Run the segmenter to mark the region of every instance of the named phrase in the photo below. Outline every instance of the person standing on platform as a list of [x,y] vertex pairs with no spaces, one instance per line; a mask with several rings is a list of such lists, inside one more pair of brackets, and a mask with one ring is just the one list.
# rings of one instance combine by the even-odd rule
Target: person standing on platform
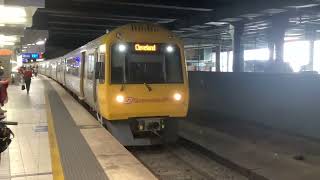
[[9,86],[9,81],[2,78],[2,77],[4,74],[4,68],[1,64],[0,62],[0,120],[4,119],[5,117],[4,113],[8,112],[7,111],[3,109],[2,108],[7,101],[8,99],[7,92],[8,84]]
[[37,77],[38,71],[38,66],[34,66],[33,71],[33,72],[35,76],[36,77]]
[[31,83],[32,73],[33,75],[31,68],[29,67],[24,71],[23,75],[24,81],[26,85],[27,94],[29,94],[30,87]]

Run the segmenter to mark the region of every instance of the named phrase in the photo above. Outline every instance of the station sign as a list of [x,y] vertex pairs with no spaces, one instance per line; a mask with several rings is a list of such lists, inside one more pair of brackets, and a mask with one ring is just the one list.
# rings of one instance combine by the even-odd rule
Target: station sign
[[31,59],[31,53],[23,53],[22,56],[23,59]]
[[38,60],[43,58],[43,57],[42,53],[22,53],[22,58],[24,63],[33,62],[39,61]]

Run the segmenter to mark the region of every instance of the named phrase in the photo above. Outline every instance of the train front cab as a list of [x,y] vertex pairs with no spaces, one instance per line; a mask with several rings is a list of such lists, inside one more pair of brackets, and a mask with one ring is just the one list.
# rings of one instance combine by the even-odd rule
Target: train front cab
[[133,32],[129,26],[126,27],[115,31],[105,39],[105,42],[100,46],[98,62],[96,66],[97,70],[97,78],[100,79],[97,85],[97,97],[100,114],[105,118],[107,127],[116,138],[124,145],[143,145],[164,143],[162,141],[176,141],[177,119],[181,119],[185,118],[188,110],[189,97],[188,82],[182,42],[168,31],[156,26],[158,30],[146,32]]

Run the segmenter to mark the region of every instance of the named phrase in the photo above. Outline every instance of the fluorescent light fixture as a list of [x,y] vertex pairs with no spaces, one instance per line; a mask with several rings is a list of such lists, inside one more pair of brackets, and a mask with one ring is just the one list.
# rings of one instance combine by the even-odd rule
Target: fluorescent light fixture
[[15,36],[9,36],[1,35],[0,33],[0,41],[7,41],[12,42],[17,41],[17,37]]
[[0,28],[1,27],[5,26],[5,24],[0,24]]
[[24,7],[16,7],[0,5],[0,23],[3,24],[19,24],[24,23],[28,20],[26,20],[26,15],[27,15]]
[[14,18],[16,17],[12,18],[10,17],[6,18],[0,17],[0,23],[11,24],[21,24],[26,23],[27,19],[26,21],[26,18]]
[[228,24],[229,23],[223,22],[208,22],[204,24],[208,25],[221,26]]
[[6,45],[10,46],[16,44],[13,42],[17,41],[17,37],[15,36],[7,36],[0,34],[0,45]]
[[293,37],[285,37],[284,40],[287,41],[291,41],[300,40],[300,37],[295,36]]
[[10,42],[2,41],[0,39],[0,45],[4,45],[11,46],[15,44],[14,42]]
[[26,13],[24,7],[15,7],[0,5],[0,17],[26,17]]
[[45,43],[45,41],[41,40],[37,42],[36,41],[36,45],[44,45]]

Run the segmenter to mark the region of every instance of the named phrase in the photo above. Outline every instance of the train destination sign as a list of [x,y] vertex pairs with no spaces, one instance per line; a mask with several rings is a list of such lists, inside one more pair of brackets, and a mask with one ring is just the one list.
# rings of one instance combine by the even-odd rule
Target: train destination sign
[[157,50],[157,45],[155,44],[151,45],[147,44],[135,44],[135,51],[146,52],[156,52]]

